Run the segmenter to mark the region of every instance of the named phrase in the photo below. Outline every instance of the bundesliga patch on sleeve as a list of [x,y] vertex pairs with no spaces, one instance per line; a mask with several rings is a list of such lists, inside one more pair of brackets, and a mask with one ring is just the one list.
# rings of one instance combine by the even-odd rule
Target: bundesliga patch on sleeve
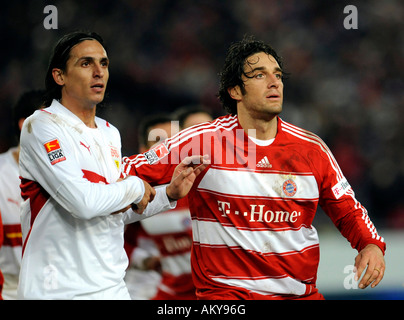
[[144,153],[144,155],[149,164],[153,164],[157,162],[164,157],[169,154],[169,151],[164,143],[162,143],[157,146]]
[[66,160],[66,157],[65,157],[62,149],[58,140],[59,139],[54,139],[50,141],[45,143],[44,146],[51,164],[53,165],[59,162]]
[[332,187],[332,191],[337,200],[338,199],[342,197],[350,187],[350,185],[345,177],[343,177],[336,185]]

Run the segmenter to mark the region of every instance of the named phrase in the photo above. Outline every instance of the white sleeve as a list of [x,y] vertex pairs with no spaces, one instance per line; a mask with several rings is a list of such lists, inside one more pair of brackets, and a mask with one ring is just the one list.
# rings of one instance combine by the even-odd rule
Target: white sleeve
[[176,208],[177,201],[170,202],[168,198],[166,193],[166,189],[167,185],[163,185],[161,186],[155,187],[156,193],[155,198],[147,206],[145,210],[142,214],[139,214],[130,209],[125,212],[123,218],[124,223],[127,224],[142,220],[146,218],[150,217],[156,214],[170,210]]
[[[144,185],[140,178],[130,177],[120,182],[108,184],[93,183],[84,178],[82,170],[76,158],[77,151],[76,142],[72,136],[66,133],[67,129],[43,117],[34,115],[26,119],[21,134],[20,143],[21,147],[20,156],[20,174],[22,178],[37,182],[59,204],[77,218],[90,219],[99,216],[105,216],[121,209],[134,202],[138,202],[142,199],[144,192]],[[63,153],[64,160],[52,165],[44,145],[47,141],[57,138]]]

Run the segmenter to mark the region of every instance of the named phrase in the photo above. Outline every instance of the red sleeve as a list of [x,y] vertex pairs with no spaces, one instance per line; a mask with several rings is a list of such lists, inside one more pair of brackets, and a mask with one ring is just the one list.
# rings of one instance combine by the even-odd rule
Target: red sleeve
[[123,158],[123,176],[131,175],[135,175],[151,184],[152,186],[170,183],[175,168],[178,161],[170,162],[172,157],[164,142],[156,147],[151,149],[143,154],[135,155]]
[[193,134],[188,130],[184,130],[165,141],[165,142],[158,145],[145,152],[145,153],[123,158],[123,176],[132,175],[138,176],[152,185],[157,185],[166,184],[170,182],[174,171],[177,165],[186,157],[192,155],[202,155],[202,138],[197,131]]
[[366,209],[355,197],[354,191],[343,174],[338,164],[329,149],[324,145],[320,151],[317,150],[317,155],[311,154],[311,159],[317,159],[315,168],[317,169],[318,179],[320,194],[320,205],[341,233],[350,243],[352,247],[360,251],[368,244],[375,244],[382,250],[384,255],[386,247],[384,240],[378,233],[374,225],[370,219]]

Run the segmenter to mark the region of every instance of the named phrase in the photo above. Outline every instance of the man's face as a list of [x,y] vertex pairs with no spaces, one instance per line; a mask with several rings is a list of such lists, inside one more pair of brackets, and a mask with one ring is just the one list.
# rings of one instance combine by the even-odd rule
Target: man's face
[[282,111],[283,93],[282,70],[274,57],[263,52],[261,52],[248,57],[244,67],[244,71],[248,77],[243,75],[244,87],[244,91],[238,86],[235,88],[237,93],[235,97],[238,102],[238,113],[242,112],[246,112],[255,117],[265,119],[267,115],[273,116],[278,114]]
[[75,46],[71,49],[70,56],[67,62],[65,71],[62,75],[63,86],[62,91],[62,100],[77,104],[83,107],[93,107],[104,99],[105,92],[109,76],[108,66],[109,62],[106,52],[102,45],[97,40],[85,40]]

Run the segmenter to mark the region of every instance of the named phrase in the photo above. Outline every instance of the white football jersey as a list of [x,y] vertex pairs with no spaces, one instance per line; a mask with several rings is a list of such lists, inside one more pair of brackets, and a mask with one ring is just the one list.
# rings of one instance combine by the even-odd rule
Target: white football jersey
[[124,224],[173,208],[165,193],[165,188],[158,189],[155,199],[147,208],[146,212],[141,216],[129,209],[126,213],[111,214],[134,202],[140,202],[144,193],[144,184],[138,177],[130,177],[118,183],[114,183],[121,177],[121,143],[119,131],[105,120],[95,117],[96,129],[87,127],[79,118],[55,100],[50,107],[37,111],[25,121],[21,135],[20,167],[21,189],[24,201],[21,207],[23,242],[23,253],[18,293],[20,298],[31,299],[130,299],[123,280],[128,261],[123,245]]

